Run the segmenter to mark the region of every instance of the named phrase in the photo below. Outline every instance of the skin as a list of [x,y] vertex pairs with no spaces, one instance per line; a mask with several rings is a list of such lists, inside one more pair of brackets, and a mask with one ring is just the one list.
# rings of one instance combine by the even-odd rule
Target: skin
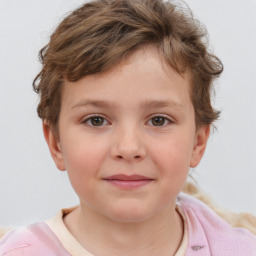
[[[190,81],[189,71],[181,76],[167,66],[154,47],[148,47],[143,50],[138,50],[116,66],[104,73],[87,76],[76,82],[65,82],[59,121],[59,138],[56,137],[45,121],[43,126],[45,137],[56,166],[61,170],[67,170],[72,185],[80,200],[80,206],[74,211],[65,217],[64,221],[69,230],[75,237],[87,250],[96,255],[174,255],[181,243],[183,232],[183,225],[180,217],[175,208],[177,195],[182,190],[187,178],[189,167],[195,167],[200,161],[205,149],[209,133],[209,126],[204,126],[196,129],[194,109],[189,95]],[[116,174],[133,175],[141,175],[150,181],[145,184],[135,188],[118,186],[110,182],[107,178]]]

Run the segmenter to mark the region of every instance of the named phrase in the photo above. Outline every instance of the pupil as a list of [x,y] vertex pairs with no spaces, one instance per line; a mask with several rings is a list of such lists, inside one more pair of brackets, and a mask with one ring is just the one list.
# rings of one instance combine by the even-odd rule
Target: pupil
[[103,124],[103,118],[99,117],[94,117],[93,119],[92,117],[91,123],[95,126],[99,126]]
[[164,123],[165,119],[162,117],[154,117],[152,121],[152,123],[156,126],[162,126]]

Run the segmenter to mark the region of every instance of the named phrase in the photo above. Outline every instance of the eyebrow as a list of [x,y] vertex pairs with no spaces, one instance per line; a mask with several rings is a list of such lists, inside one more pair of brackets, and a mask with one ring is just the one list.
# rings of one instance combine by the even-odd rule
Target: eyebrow
[[[141,107],[144,108],[160,108],[171,107],[177,109],[183,109],[184,107],[185,106],[180,103],[175,101],[169,100],[147,100],[143,102],[142,101]],[[88,100],[83,100],[72,106],[72,109],[80,107],[92,106],[101,108],[118,107],[116,103],[115,102],[100,100],[96,100],[90,99],[92,100],[86,99]]]
[[142,107],[147,108],[161,108],[170,107],[179,109],[183,109],[184,107],[181,103],[171,100],[148,100],[142,103]]
[[116,104],[107,101],[99,100],[83,100],[81,101],[76,104],[72,106],[72,109],[80,107],[92,106],[97,107],[106,108],[110,106],[115,105]]

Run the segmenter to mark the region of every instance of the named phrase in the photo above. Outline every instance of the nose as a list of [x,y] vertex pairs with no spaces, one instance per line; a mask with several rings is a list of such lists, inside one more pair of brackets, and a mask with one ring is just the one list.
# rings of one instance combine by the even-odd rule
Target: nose
[[145,145],[142,134],[137,127],[127,127],[125,128],[121,128],[115,131],[112,148],[111,149],[111,154],[114,159],[119,160],[134,161],[138,162],[144,159],[146,155]]

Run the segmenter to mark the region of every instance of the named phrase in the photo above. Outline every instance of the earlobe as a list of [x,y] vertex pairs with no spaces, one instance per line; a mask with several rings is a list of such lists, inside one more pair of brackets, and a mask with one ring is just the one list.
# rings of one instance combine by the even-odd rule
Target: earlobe
[[62,171],[66,170],[64,162],[63,155],[59,141],[54,134],[52,129],[48,123],[48,122],[44,120],[43,123],[43,131],[45,139],[47,143],[52,157],[58,169]]
[[201,126],[198,130],[196,135],[195,142],[191,159],[190,163],[190,167],[196,167],[199,163],[205,151],[209,135],[210,131],[210,126],[208,125],[204,126]]

